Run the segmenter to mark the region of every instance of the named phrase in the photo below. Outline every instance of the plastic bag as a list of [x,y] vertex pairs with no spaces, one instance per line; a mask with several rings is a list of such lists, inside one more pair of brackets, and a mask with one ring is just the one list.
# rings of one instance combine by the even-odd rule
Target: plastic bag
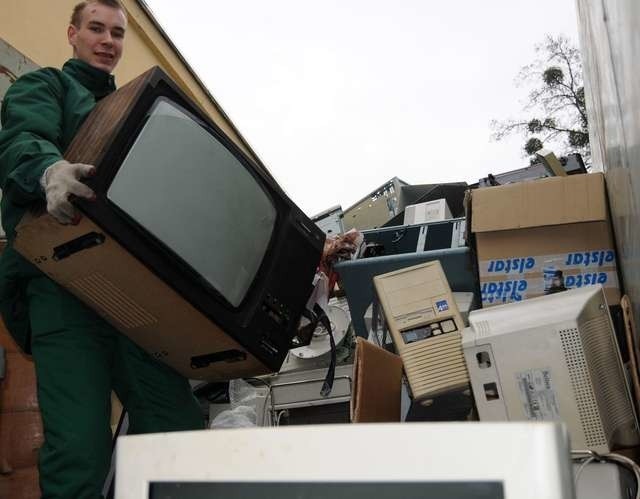
[[250,406],[239,406],[233,409],[224,411],[219,414],[211,421],[210,426],[211,429],[256,427],[257,417],[255,408]]
[[257,391],[252,385],[241,379],[238,379],[229,381],[229,395],[231,408],[220,413],[210,422],[210,428],[234,428],[253,427],[257,426],[257,413],[256,409]]

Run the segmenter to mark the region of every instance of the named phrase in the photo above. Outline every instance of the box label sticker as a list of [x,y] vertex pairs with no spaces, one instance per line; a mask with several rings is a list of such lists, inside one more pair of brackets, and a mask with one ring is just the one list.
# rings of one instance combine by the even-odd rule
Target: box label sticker
[[570,289],[599,284],[606,288],[619,289],[618,278],[616,271],[580,273],[565,276],[561,271],[558,275],[555,269],[550,278],[546,270],[543,277],[536,277],[516,279],[501,281],[489,281],[481,282],[481,296],[483,306],[509,303],[523,300],[535,296],[540,296]]
[[517,280],[489,282],[482,283],[481,288],[481,296],[483,305],[488,304],[508,303],[522,300],[527,298],[529,283],[526,279]]
[[588,269],[596,270],[603,267],[616,267],[616,261],[614,249],[601,249],[592,251],[561,253],[561,254],[515,257],[510,257],[499,259],[484,260],[479,262],[479,273],[481,278],[499,275],[508,275],[540,273],[551,267],[564,270],[575,269]]
[[443,300],[436,302],[436,308],[438,312],[443,312],[449,310],[448,302],[446,300]]
[[551,371],[548,367],[543,369],[533,369],[516,373],[516,379],[525,415],[529,420],[542,421],[552,421],[560,419],[560,413],[556,393],[553,386]]
[[485,275],[482,272],[486,266],[486,274],[488,275],[496,273],[501,273],[508,274],[512,273],[517,274],[523,274],[533,270],[536,265],[536,259],[533,257],[525,257],[523,258],[513,258],[490,260],[485,262],[481,262],[481,275]]
[[582,267],[598,266],[598,267],[615,265],[615,254],[613,250],[600,250],[596,251],[572,253],[567,254],[567,258],[564,265],[568,268],[577,266]]

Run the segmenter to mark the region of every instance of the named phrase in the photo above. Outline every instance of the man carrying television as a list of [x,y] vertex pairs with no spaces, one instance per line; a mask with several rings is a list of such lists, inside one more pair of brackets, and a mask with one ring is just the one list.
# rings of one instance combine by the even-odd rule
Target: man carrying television
[[114,389],[129,414],[129,433],[160,432],[203,428],[202,413],[187,381],[170,368],[157,361],[26,261],[12,247],[16,225],[30,207],[46,203],[48,212],[62,224],[77,223],[79,216],[69,201],[69,195],[92,198],[95,194],[80,180],[94,173],[92,165],[71,164],[63,159],[63,154],[82,123],[98,101],[115,90],[112,72],[121,57],[127,24],[126,13],[118,0],[89,0],[74,7],[67,34],[74,56],[60,69],[46,68],[28,74],[17,80],[7,92],[2,106],[0,138],[0,176],[2,221],[7,237],[7,246],[0,258],[0,311],[8,329],[25,351],[31,352],[35,364],[45,440],[39,454],[40,485],[43,497],[76,499],[100,497],[111,456],[110,393]]

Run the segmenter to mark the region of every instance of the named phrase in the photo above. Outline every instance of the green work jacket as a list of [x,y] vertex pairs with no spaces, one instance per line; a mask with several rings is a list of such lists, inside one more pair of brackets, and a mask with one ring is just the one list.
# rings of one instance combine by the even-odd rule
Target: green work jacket
[[115,84],[112,76],[78,59],[71,59],[65,63],[62,69],[45,68],[24,75],[11,86],[4,97],[0,116],[2,127],[0,131],[0,187],[2,191],[1,211],[3,227],[7,237],[7,246],[0,257],[0,311],[5,324],[20,346],[29,351],[28,339],[30,334],[28,310],[25,293],[28,279],[44,275],[13,249],[16,225],[28,209],[38,204],[44,204],[45,196],[40,184],[40,178],[47,167],[63,158],[63,154],[97,101],[115,90]]

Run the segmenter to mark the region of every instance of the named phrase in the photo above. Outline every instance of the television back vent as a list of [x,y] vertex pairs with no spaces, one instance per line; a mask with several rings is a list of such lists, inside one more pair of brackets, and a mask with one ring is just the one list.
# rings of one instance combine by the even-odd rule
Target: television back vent
[[122,329],[133,329],[154,324],[158,322],[156,318],[137,303],[124,292],[99,273],[95,273],[88,276],[77,279],[69,283],[70,288],[74,289],[77,295],[85,296],[85,301],[93,303],[96,309],[100,311],[102,315],[110,316],[119,323]]

